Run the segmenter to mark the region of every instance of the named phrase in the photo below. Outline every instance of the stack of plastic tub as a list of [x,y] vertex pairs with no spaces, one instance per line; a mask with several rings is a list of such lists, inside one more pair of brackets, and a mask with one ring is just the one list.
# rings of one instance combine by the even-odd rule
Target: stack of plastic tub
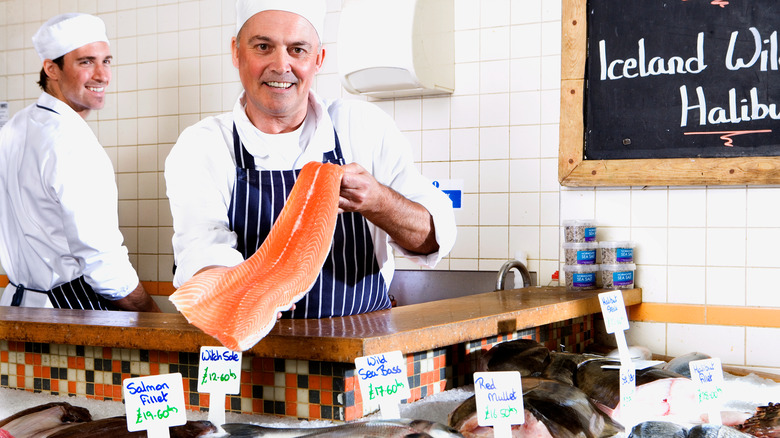
[[594,220],[568,220],[563,222],[565,241],[563,245],[565,263],[563,268],[565,283],[568,290],[575,291],[595,289],[599,266],[596,262],[598,243],[596,239],[596,225]]

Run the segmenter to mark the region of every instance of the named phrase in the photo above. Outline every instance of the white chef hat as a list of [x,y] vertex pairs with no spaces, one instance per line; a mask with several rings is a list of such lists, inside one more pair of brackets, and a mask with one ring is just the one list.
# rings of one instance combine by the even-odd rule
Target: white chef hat
[[260,12],[268,10],[277,10],[291,12],[301,16],[311,23],[315,29],[320,40],[322,43],[325,17],[326,13],[326,0],[237,0],[236,5],[237,18],[236,23],[236,35],[238,33],[246,21],[254,15]]
[[104,22],[96,16],[80,13],[67,13],[55,16],[42,25],[32,38],[33,44],[42,61],[46,59],[55,59],[87,44],[100,41],[109,43]]

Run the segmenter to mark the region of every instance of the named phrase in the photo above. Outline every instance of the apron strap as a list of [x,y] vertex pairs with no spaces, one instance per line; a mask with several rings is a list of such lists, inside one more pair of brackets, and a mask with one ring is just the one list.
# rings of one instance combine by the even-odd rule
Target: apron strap
[[25,286],[21,284],[17,285],[9,281],[12,286],[17,287],[12,299],[11,306],[19,307],[23,299],[24,294],[25,290],[31,291],[33,292],[47,294],[48,296],[48,291],[43,291],[35,289],[30,288],[26,288]]

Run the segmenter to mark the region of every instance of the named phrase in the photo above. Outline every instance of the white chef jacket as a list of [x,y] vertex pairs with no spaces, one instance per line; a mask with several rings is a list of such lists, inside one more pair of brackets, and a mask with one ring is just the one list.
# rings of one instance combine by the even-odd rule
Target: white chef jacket
[[[44,92],[36,102],[16,114],[0,131],[0,261],[11,282],[35,289],[46,291],[82,276],[95,291],[111,301],[125,297],[137,287],[139,279],[129,260],[118,225],[117,192],[113,167],[105,151],[84,119],[64,102]],[[22,306],[49,306],[47,295],[26,291]],[[0,305],[9,305],[15,288],[9,285],[0,300]]]
[[245,111],[245,97],[240,95],[232,112],[205,119],[183,131],[166,160],[165,177],[174,223],[173,248],[177,267],[173,286],[178,287],[204,267],[212,265],[233,266],[243,261],[242,255],[236,250],[237,240],[235,233],[229,229],[228,211],[236,176],[233,143],[233,122],[247,151],[254,156],[257,170],[294,170],[311,161],[322,161],[323,153],[333,150],[335,144],[334,127],[337,132],[345,161],[358,163],[382,183],[423,206],[432,214],[439,251],[429,255],[414,254],[400,247],[383,230],[368,222],[378,263],[387,285],[391,282],[394,270],[393,248],[422,266],[433,267],[452,249],[457,234],[451,201],[414,167],[410,146],[389,116],[373,104],[356,100],[322,100],[311,91],[309,98],[309,110],[306,120],[294,137],[300,139],[300,148],[291,154],[288,146],[286,153],[280,152],[279,142],[289,142],[289,137],[264,134],[249,121]]

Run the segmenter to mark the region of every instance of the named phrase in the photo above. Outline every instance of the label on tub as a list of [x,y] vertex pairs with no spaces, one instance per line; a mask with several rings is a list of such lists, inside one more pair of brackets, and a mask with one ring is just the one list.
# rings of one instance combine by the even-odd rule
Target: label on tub
[[616,248],[616,261],[619,263],[629,263],[633,262],[633,248]]
[[621,271],[619,272],[613,272],[613,286],[625,286],[633,284],[634,280],[634,271]]
[[587,287],[595,285],[596,276],[594,272],[586,273],[581,273],[573,272],[572,277],[573,287]]
[[596,228],[594,227],[586,227],[584,230],[584,240],[587,242],[595,241],[596,235]]
[[595,264],[596,256],[596,249],[590,250],[581,250],[577,251],[576,255],[577,259],[577,264]]

